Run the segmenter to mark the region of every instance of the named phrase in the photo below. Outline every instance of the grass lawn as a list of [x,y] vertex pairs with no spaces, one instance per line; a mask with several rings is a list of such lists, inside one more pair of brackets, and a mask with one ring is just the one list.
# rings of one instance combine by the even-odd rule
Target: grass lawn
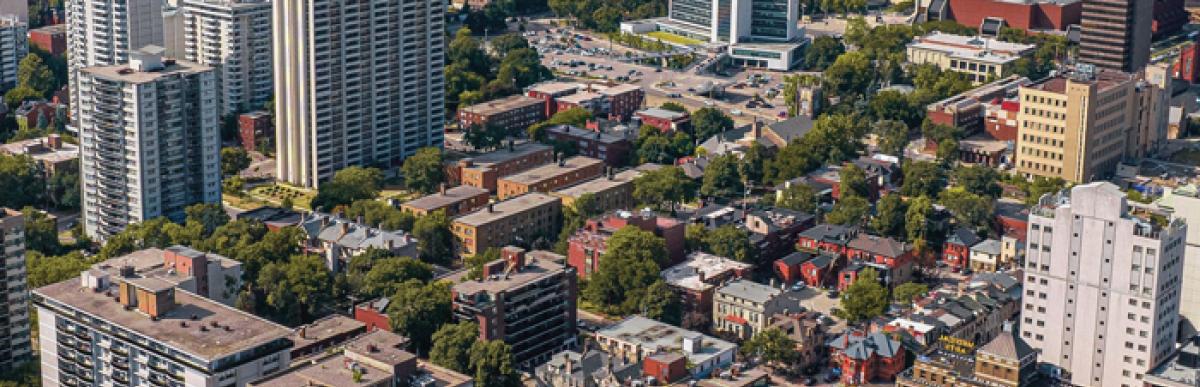
[[250,190],[250,195],[256,198],[275,204],[280,204],[284,198],[289,198],[293,201],[293,206],[307,209],[311,209],[310,202],[316,195],[315,190],[304,189],[278,183],[275,184],[259,186]]
[[652,31],[644,34],[648,37],[658,39],[664,42],[672,43],[689,46],[696,46],[703,45],[704,42],[694,39],[670,33],[662,31]]

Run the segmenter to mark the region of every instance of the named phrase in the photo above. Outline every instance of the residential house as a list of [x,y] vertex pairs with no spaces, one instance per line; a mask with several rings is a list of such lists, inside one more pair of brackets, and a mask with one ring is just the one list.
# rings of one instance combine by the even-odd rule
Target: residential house
[[627,362],[623,359],[598,350],[591,350],[581,353],[571,350],[567,350],[551,356],[549,361],[537,367],[532,375],[537,387],[624,387],[626,381],[641,379],[642,368],[637,362]]
[[662,271],[660,274],[668,285],[680,293],[682,303],[685,311],[695,311],[707,314],[713,310],[713,294],[716,287],[729,280],[743,277],[749,273],[753,266],[749,264],[702,252],[692,252],[686,261]]
[[[610,326],[595,332],[594,337],[601,350],[622,358],[627,362],[640,362],[653,356],[663,354],[655,363],[662,364],[685,364],[687,371],[692,377],[701,378],[709,376],[714,369],[731,365],[738,345],[641,316],[635,315]],[[670,359],[670,354],[682,355],[683,359]]]
[[328,269],[332,272],[340,272],[349,262],[352,257],[359,255],[372,248],[386,250],[397,256],[417,257],[417,240],[410,234],[402,230],[391,231],[363,224],[361,218],[355,221],[328,214],[313,213],[301,221],[299,225],[305,236],[303,243],[306,251],[322,254]]
[[746,211],[744,225],[747,230],[751,232],[750,240],[759,262],[771,261],[779,258],[795,250],[799,233],[814,226],[816,217],[810,214],[782,208],[767,209]]
[[958,271],[969,266],[970,248],[981,240],[974,232],[965,228],[960,227],[954,229],[948,236],[943,245],[943,262],[953,270]]
[[1002,242],[994,239],[987,239],[971,247],[970,252],[971,252],[970,265],[971,269],[976,272],[991,272],[999,270],[1002,266],[1006,266],[1011,262],[1005,262],[1002,258]]
[[891,381],[904,370],[906,358],[906,351],[899,341],[893,339],[882,333],[868,333],[858,329],[851,329],[826,344],[831,354],[831,359],[841,370],[841,381],[846,384],[853,385]]

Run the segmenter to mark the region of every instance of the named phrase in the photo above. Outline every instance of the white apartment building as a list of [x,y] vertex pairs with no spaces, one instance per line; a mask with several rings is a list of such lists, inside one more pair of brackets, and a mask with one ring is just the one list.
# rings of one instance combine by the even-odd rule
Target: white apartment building
[[14,15],[0,15],[0,91],[17,86],[17,73],[19,62],[25,57],[28,52],[27,25]]
[[176,281],[184,278],[176,272],[143,264],[163,261],[149,257],[129,263],[122,257],[96,264],[78,277],[36,289],[32,297],[37,308],[42,385],[46,387],[71,386],[125,386],[224,387],[243,386],[261,377],[287,368],[290,362],[291,329],[185,290]]
[[182,59],[212,67],[216,70],[220,111],[222,116],[262,108],[273,92],[272,58],[271,3],[265,0],[182,0],[181,5],[183,36]]
[[[78,90],[75,84],[79,70],[93,66],[108,66],[128,63],[131,52],[148,45],[162,45],[164,40],[162,7],[162,0],[64,0],[67,30],[67,44],[69,84],[71,91],[71,101],[79,100]],[[72,120],[77,120],[80,115],[77,104],[72,103]]]
[[277,180],[314,188],[344,167],[358,165],[397,165],[422,147],[443,144],[444,110],[444,0],[402,1],[398,0],[365,2],[334,0],[273,1],[275,101],[276,111]]
[[211,67],[162,59],[155,54],[162,48],[155,48],[151,51],[137,53],[129,65],[92,67],[79,71],[77,83],[80,98],[74,102],[81,114],[77,118],[81,144],[81,154],[83,225],[88,236],[100,240],[119,232],[129,224],[163,216],[179,221],[183,219],[185,207],[194,203],[220,203],[219,142],[219,119],[215,93],[216,77]]
[[0,348],[0,369],[9,370],[15,365],[28,359],[31,352],[30,342],[29,299],[26,283],[25,244],[25,219],[22,212],[7,208],[0,208],[0,241],[3,245],[0,255],[4,264],[5,287],[0,288],[0,299],[4,300],[4,309],[0,309],[0,325],[3,329],[0,341],[4,343]]
[[1062,377],[1078,386],[1143,386],[1142,376],[1174,351],[1179,316],[1181,280],[1184,260],[1184,240],[1188,228],[1180,219],[1162,224],[1136,217],[1128,205],[1124,193],[1111,183],[1099,182],[1073,187],[1070,192],[1044,196],[1029,217],[1023,304],[1020,325],[1021,336],[1040,352],[1041,361],[1054,365],[1062,372]]
[[1161,208],[1171,210],[1173,218],[1180,218],[1193,227],[1189,227],[1186,239],[1185,255],[1182,279],[1182,296],[1180,302],[1180,314],[1183,319],[1180,324],[1180,342],[1187,340],[1199,333],[1200,321],[1200,188],[1195,185],[1189,185],[1167,190],[1157,204]]

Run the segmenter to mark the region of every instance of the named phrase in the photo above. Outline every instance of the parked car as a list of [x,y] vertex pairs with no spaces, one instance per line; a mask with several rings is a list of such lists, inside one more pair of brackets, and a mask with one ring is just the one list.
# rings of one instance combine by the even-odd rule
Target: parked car
[[791,286],[791,291],[800,291],[806,288],[806,286],[804,282],[802,282],[798,281]]

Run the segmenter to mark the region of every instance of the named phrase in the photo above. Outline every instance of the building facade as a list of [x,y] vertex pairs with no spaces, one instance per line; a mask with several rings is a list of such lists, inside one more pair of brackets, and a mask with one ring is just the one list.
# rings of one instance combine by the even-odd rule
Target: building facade
[[72,120],[77,121],[81,116],[78,90],[75,84],[80,69],[93,66],[110,66],[128,63],[133,52],[149,45],[163,45],[164,39],[162,0],[132,0],[121,2],[106,0],[68,0],[63,3],[66,12],[68,71],[72,105]]
[[430,0],[411,2],[358,2],[334,0],[273,1],[273,36],[276,133],[276,179],[300,186],[317,187],[341,168],[358,165],[397,165],[422,147],[439,146],[443,143],[444,104],[444,25],[446,2]]
[[459,160],[454,164],[447,167],[448,171],[447,180],[452,184],[457,183],[485,189],[495,193],[497,186],[497,180],[502,177],[521,172],[554,161],[555,157],[554,148],[533,141],[518,145],[510,144],[506,148],[497,150],[473,157]]
[[555,235],[559,232],[561,216],[561,202],[559,198],[540,193],[531,193],[500,202],[458,218],[454,220],[451,229],[457,240],[458,253],[466,257],[482,252],[488,248],[505,246],[516,240],[532,241],[541,236]]
[[544,100],[522,95],[515,95],[460,108],[458,112],[459,127],[462,131],[477,126],[481,128],[488,125],[503,129],[507,132],[522,131],[527,127],[546,118],[544,114]]
[[0,15],[0,90],[15,87],[18,81],[17,73],[19,62],[28,54],[28,43],[26,39],[27,25],[13,15]]
[[1067,193],[1043,196],[1030,218],[1021,327],[1021,337],[1041,352],[1042,361],[1057,367],[1063,378],[1079,386],[1141,386],[1143,375],[1174,351],[1179,317],[1186,225],[1178,219],[1163,225],[1139,218],[1127,203],[1125,195],[1112,183],[1093,183],[1074,187]]
[[531,369],[549,359],[551,355],[574,347],[576,343],[576,301],[578,293],[577,280],[574,268],[561,264],[565,257],[546,251],[526,251],[518,247],[508,246],[501,249],[502,258],[485,264],[478,280],[464,279],[456,282],[452,289],[454,317],[459,321],[471,321],[479,324],[480,340],[501,340],[512,346],[512,354],[516,363],[524,368]]
[[129,66],[90,67],[76,73],[79,98],[72,102],[82,114],[77,117],[81,150],[83,226],[87,234],[94,239],[102,240],[121,231],[128,225],[162,216],[181,222],[186,206],[198,203],[220,203],[221,187],[219,161],[219,120],[215,89],[216,77],[211,67],[162,59],[155,54],[140,52]]
[[1155,1],[1139,0],[1089,0],[1083,2],[1081,20],[1082,30],[1080,38],[1079,57],[1080,62],[1094,65],[1100,68],[1128,72],[1136,72],[1146,65],[1149,59]]
[[[688,374],[698,378],[708,377],[715,368],[729,366],[732,362],[738,346],[732,343],[637,315],[626,318],[620,322],[595,332],[594,339],[600,349],[631,363],[641,362],[652,357],[668,355],[682,355]],[[674,364],[675,362],[660,361],[659,364]],[[658,371],[650,374],[660,374]]]
[[777,315],[800,312],[801,300],[800,295],[774,287],[743,279],[737,279],[717,288],[714,294],[712,315],[713,331],[729,333],[743,339],[748,339],[774,324],[773,318]]
[[497,188],[497,196],[501,200],[526,194],[532,192],[539,192],[546,193],[592,179],[601,176],[605,171],[604,163],[600,160],[584,156],[575,156],[552,164],[548,164],[498,179]]
[[609,166],[615,168],[626,165],[630,161],[635,161],[635,151],[633,141],[622,134],[606,132],[596,126],[585,129],[567,125],[560,125],[554,127],[546,128],[545,133],[547,138],[553,141],[568,143],[573,143],[579,155],[602,160]]
[[4,342],[8,344],[0,349],[0,369],[12,369],[16,365],[28,359],[31,354],[30,335],[29,297],[26,285],[25,234],[25,218],[20,211],[0,207],[0,237],[5,247],[0,253],[5,263],[5,274],[7,285],[4,289],[3,297],[8,307],[4,314],[0,314],[0,320],[5,328]]
[[564,206],[574,206],[576,201],[585,195],[591,194],[595,211],[607,211],[634,207],[636,205],[633,195],[634,187],[633,183],[634,179],[641,175],[640,171],[632,169],[616,173],[612,172],[610,167],[608,174],[570,187],[553,191],[551,195],[561,198]]
[[1180,315],[1183,319],[1180,326],[1180,333],[1182,337],[1191,337],[1197,335],[1200,325],[1200,190],[1194,185],[1188,185],[1166,191],[1162,198],[1157,202],[1158,206],[1172,211],[1171,216],[1175,218],[1182,218],[1188,225],[1196,225],[1188,228],[1186,240],[1185,255],[1182,282],[1182,296],[1180,302]]
[[630,225],[654,234],[664,240],[669,262],[678,263],[684,259],[685,249],[685,224],[675,219],[659,216],[651,211],[636,212],[620,210],[596,219],[589,219],[581,229],[576,231],[568,240],[568,264],[574,267],[579,276],[583,278],[598,270],[602,258],[607,250],[607,241],[617,231]]
[[936,31],[928,35],[917,38],[907,46],[907,57],[909,62],[917,64],[932,64],[944,71],[952,71],[962,73],[971,81],[977,84],[983,83],[993,78],[997,79],[1006,74],[1016,60],[1034,51],[1036,47],[1032,45],[1004,42],[996,39],[947,34]]
[[424,216],[440,210],[445,212],[447,216],[452,217],[471,212],[484,207],[489,203],[490,197],[489,191],[485,189],[467,185],[462,185],[447,189],[443,184],[438,193],[428,195],[403,203],[400,209],[416,216]]
[[29,31],[29,43],[55,56],[60,56],[65,54],[67,50],[66,43],[66,36],[67,26],[63,24],[56,24],[34,29]]
[[180,5],[183,26],[182,37],[184,42],[182,59],[213,67],[217,75],[217,96],[222,117],[261,108],[268,102],[273,92],[272,58],[271,3],[265,0],[183,0]]

